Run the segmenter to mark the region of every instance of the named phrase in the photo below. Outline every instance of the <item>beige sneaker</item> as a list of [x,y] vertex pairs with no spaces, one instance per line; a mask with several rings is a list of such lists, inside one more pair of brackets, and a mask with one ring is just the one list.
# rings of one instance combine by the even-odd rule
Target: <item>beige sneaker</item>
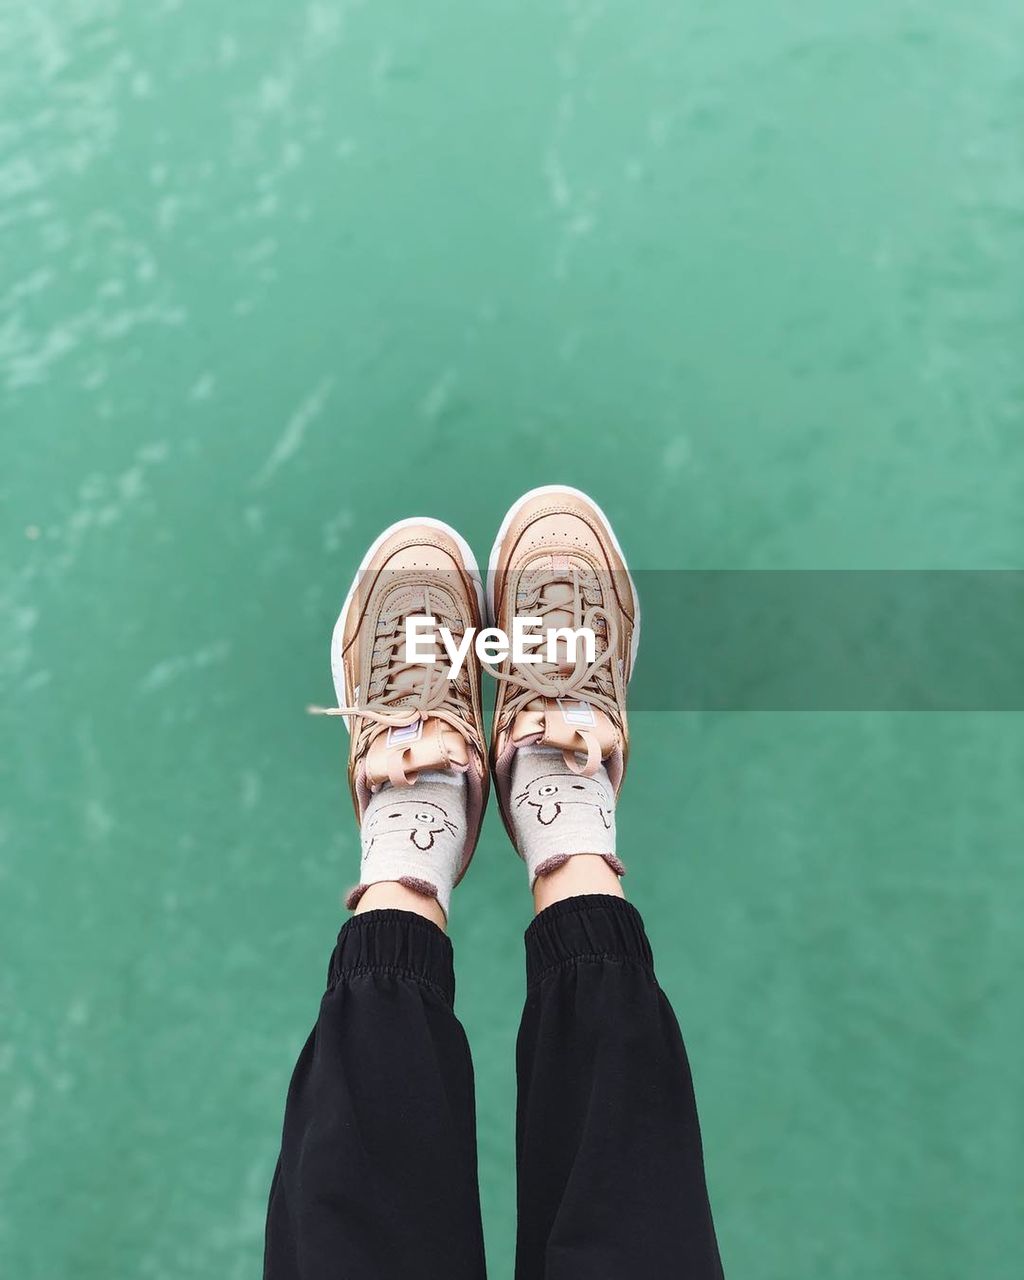
[[492,734],[492,768],[502,816],[513,843],[517,842],[509,814],[512,762],[519,747],[534,746],[559,748],[570,771],[591,777],[603,764],[617,796],[623,777],[629,749],[626,695],[639,641],[640,614],[636,591],[620,546],[603,511],[584,493],[566,486],[550,486],[527,492],[507,513],[491,551],[487,586],[491,622],[511,635],[513,616],[542,618],[542,628],[589,626],[596,634],[595,660],[587,664],[581,644],[575,654],[561,646],[558,663],[514,664],[510,655],[495,673],[499,681]]
[[[414,787],[420,774],[462,773],[466,781],[466,825],[454,883],[464,876],[477,842],[489,787],[480,692],[480,668],[471,645],[457,679],[449,680],[450,662],[438,644],[435,664],[406,662],[405,620],[408,615],[431,615],[459,641],[467,628],[482,626],[483,589],[472,553],[464,539],[449,526],[427,517],[402,520],[385,530],[367,551],[336,622],[331,643],[331,665],[339,707],[309,710],[344,717],[350,733],[349,781],[357,817],[361,824],[372,797],[386,782],[397,788]],[[432,887],[424,875],[408,886],[429,894]],[[362,883],[348,895],[347,906],[354,907],[366,886]]]

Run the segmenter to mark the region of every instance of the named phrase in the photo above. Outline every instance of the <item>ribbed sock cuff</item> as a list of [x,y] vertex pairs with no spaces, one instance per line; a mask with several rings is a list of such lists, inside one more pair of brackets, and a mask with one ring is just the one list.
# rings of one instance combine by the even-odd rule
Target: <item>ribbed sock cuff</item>
[[367,973],[380,973],[403,977],[429,985],[450,1005],[454,1004],[455,985],[452,944],[447,936],[437,925],[413,912],[394,909],[380,909],[353,916],[341,929],[328,971],[328,990],[346,978]]
[[653,970],[653,956],[639,912],[626,900],[612,895],[596,894],[567,898],[547,908],[535,917],[525,934],[528,987],[560,965],[581,960],[638,961]]

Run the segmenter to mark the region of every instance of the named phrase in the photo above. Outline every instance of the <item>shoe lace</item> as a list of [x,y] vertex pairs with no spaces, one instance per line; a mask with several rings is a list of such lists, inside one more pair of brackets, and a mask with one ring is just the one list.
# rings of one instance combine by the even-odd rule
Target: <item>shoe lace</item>
[[[617,651],[619,634],[616,616],[602,605],[599,594],[581,581],[579,570],[574,567],[568,570],[550,571],[540,574],[524,589],[521,583],[516,598],[516,613],[520,616],[540,617],[543,632],[555,615],[571,613],[573,630],[588,627],[595,633],[596,651],[594,661],[587,662],[584,646],[577,641],[574,664],[568,672],[565,664],[554,663],[514,664],[509,658],[501,669],[487,663],[482,664],[497,680],[515,688],[502,709],[502,722],[507,725],[530,702],[539,697],[555,699],[572,698],[602,709],[620,730],[621,722],[616,683],[617,672],[612,659]],[[594,759],[595,745],[591,735],[579,731],[588,749],[588,761],[582,770],[566,755],[566,763],[575,772],[593,772],[601,758]]]
[[[360,752],[381,727],[401,728],[432,717],[442,720],[472,743],[476,737],[470,680],[465,665],[456,679],[449,679],[450,665],[447,654],[439,643],[434,644],[434,664],[404,659],[406,616],[416,613],[433,616],[451,631],[454,641],[459,642],[465,629],[461,619],[444,616],[436,603],[432,606],[426,587],[423,592],[422,610],[412,607],[393,618],[379,620],[374,638],[372,666],[366,699],[348,706],[327,707],[311,705],[307,709],[310,714],[350,717],[356,720],[356,751]],[[411,674],[419,678],[414,681],[400,679]]]

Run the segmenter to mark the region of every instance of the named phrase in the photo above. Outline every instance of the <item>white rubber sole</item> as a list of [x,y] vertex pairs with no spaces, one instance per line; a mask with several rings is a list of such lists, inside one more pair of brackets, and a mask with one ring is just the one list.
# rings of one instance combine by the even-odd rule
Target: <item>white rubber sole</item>
[[[345,705],[346,697],[342,651],[347,615],[361,577],[368,568],[370,562],[384,542],[401,529],[415,525],[428,527],[444,532],[457,544],[462,559],[463,567],[473,582],[481,618],[486,618],[485,596],[479,569],[472,551],[465,539],[454,529],[446,523],[431,517],[411,517],[397,521],[385,529],[368,548],[352,581],[332,633],[330,655],[332,676],[339,707]],[[349,717],[343,716],[346,728],[350,730]]]
[[607,534],[626,568],[634,609],[634,623],[630,652],[630,677],[634,669],[639,645],[641,622],[641,613],[639,599],[634,580],[628,568],[628,561],[608,518],[598,503],[585,492],[568,485],[548,485],[535,488],[523,494],[506,513],[493,544],[489,555],[486,585],[487,595],[487,616],[489,625],[495,626],[495,584],[497,564],[501,546],[512,523],[527,502],[538,497],[560,494],[568,494],[584,501],[592,507],[604,525]]

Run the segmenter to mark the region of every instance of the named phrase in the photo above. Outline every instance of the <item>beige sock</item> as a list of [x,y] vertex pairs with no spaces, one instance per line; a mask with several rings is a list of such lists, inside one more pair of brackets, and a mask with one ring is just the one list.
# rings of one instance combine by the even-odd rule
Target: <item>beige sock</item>
[[466,828],[466,778],[451,771],[423,771],[410,786],[384,785],[373,795],[365,811],[361,828],[362,853],[360,883],[347,897],[347,905],[354,909],[366,888],[375,883],[397,882],[425,895],[435,897],[447,917],[452,889],[460,868]]
[[595,854],[603,857],[617,874],[624,875],[625,868],[616,856],[615,801],[613,789],[603,765],[591,778],[577,775],[568,768],[560,750],[526,745],[517,751],[513,762],[510,810],[518,851],[528,866],[531,889],[537,877],[555,870],[576,854]]

